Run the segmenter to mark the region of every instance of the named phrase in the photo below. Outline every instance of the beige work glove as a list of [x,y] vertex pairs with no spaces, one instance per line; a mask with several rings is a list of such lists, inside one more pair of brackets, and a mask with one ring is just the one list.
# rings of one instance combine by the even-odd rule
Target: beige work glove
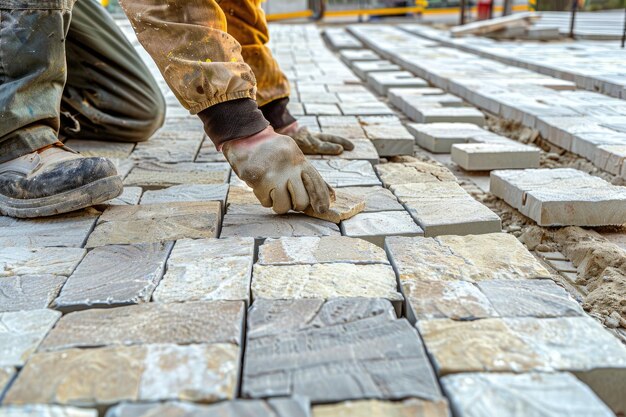
[[314,154],[339,155],[345,150],[349,151],[354,149],[354,144],[349,140],[339,136],[328,134],[311,132],[305,127],[299,127],[297,121],[277,131],[280,133],[289,136],[293,139],[304,154]]
[[310,206],[316,213],[325,213],[335,197],[334,190],[325,182],[317,171],[308,161],[296,144],[290,137],[276,133],[270,125],[262,131],[249,137],[225,142],[222,146],[223,153],[237,175],[253,189],[254,193],[264,207],[271,207],[277,214],[284,214],[290,210],[303,211]]

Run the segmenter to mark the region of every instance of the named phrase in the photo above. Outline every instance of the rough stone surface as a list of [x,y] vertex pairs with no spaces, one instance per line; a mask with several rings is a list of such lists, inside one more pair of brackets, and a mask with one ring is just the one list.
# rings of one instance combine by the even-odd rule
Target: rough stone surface
[[0,367],[6,367],[23,366],[32,354],[37,348],[45,336],[58,320],[61,315],[59,312],[47,309],[0,313]]
[[134,205],[138,204],[141,197],[143,191],[141,187],[124,187],[123,193],[119,196],[105,203],[108,205]]
[[371,187],[348,187],[342,188],[342,191],[359,197],[365,199],[365,207],[363,212],[396,211],[400,211],[404,210],[403,206],[399,203],[394,195],[388,189],[378,186]]
[[19,276],[0,277],[0,312],[27,310],[34,310],[47,308],[56,297],[66,280],[66,277],[53,275],[23,275]]
[[509,417],[524,416],[528,417],[565,416],[609,417],[614,415],[606,405],[584,384],[569,373],[529,373],[525,374],[497,373],[471,373],[467,374],[450,375],[442,378],[442,385],[458,417],[483,417],[489,415],[496,415],[500,417]]
[[71,310],[95,307],[105,307],[148,302],[153,291],[163,274],[166,259],[172,247],[172,243],[154,243],[150,244],[124,245],[113,245],[96,248],[89,252],[83,261],[68,279],[59,296],[54,303],[55,308],[66,310]]
[[381,247],[384,245],[384,241],[387,236],[421,236],[425,233],[413,220],[410,215],[403,211],[391,211],[386,212],[361,213],[350,219],[343,221],[341,224],[342,233],[347,236],[363,239]]
[[450,413],[446,400],[428,401],[417,399],[407,399],[407,400],[395,402],[374,400],[368,400],[352,401],[338,404],[318,405],[313,408],[313,417],[361,417],[365,416],[376,417],[449,417]]
[[39,248],[17,247],[4,247],[0,249],[0,277],[4,277],[16,275],[42,275],[49,274],[62,275],[66,276],[70,275],[86,253],[85,249],[73,248]]
[[109,207],[100,218],[87,243],[87,247],[94,247],[106,245],[157,242],[187,238],[204,238],[217,237],[221,216],[221,203],[213,200],[208,202],[178,202],[133,206],[117,206]]
[[320,173],[325,181],[332,187],[365,186],[370,186],[381,185],[370,163],[366,161],[332,160],[312,160],[311,163]]
[[344,150],[340,155],[322,155],[321,158],[325,160],[343,159],[350,160],[364,160],[374,165],[379,162],[379,155],[376,148],[370,139],[364,139],[364,134],[361,129],[360,139],[352,139],[349,134],[347,135],[343,133],[343,129],[332,129],[324,129],[324,132],[341,136],[350,139],[354,146],[354,149],[350,151]]
[[229,189],[228,184],[185,184],[183,185],[173,186],[165,189],[157,190],[150,190],[145,192],[141,199],[141,204],[157,204],[169,202],[211,201],[220,201],[224,207]]
[[200,147],[203,135],[198,132],[186,132],[171,132],[169,135],[164,132],[158,134],[149,141],[138,143],[131,155],[131,158],[144,161],[175,162],[190,162],[194,160]]
[[422,183],[449,181],[456,182],[456,177],[446,167],[430,163],[418,161],[411,162],[378,164],[375,169],[386,187],[403,184]]
[[330,236],[326,237],[311,237],[268,239],[259,249],[258,265],[288,265],[334,263],[342,262],[352,264],[389,264],[385,252],[380,248],[364,240],[340,236]]
[[161,302],[176,302],[192,300],[243,300],[248,302],[250,298],[249,291],[254,253],[254,242],[252,238],[228,238],[224,239],[180,240],[176,243],[167,263],[167,271],[153,294],[154,301]]
[[407,88],[428,87],[428,83],[424,80],[416,77],[411,73],[407,71],[381,71],[379,72],[371,72],[367,73],[367,83],[380,95],[386,96],[389,90],[388,89],[402,87]]
[[415,140],[411,134],[398,122],[397,124],[383,125],[367,125],[363,126],[364,131],[375,147],[378,153],[382,157],[386,157],[398,155],[412,155]]
[[0,407],[0,417],[98,417],[98,411],[94,409],[89,409],[73,407],[52,406],[46,405],[28,405],[24,406],[16,406]]
[[426,123],[424,124],[412,123],[407,125],[407,128],[414,136],[418,145],[434,153],[450,153],[452,145],[459,143],[466,143],[475,135],[486,132],[482,128],[474,124],[466,123]]
[[335,192],[336,198],[326,213],[321,214],[316,212],[309,206],[304,212],[306,215],[339,224],[341,221],[349,219],[353,217],[365,209],[365,200],[353,194],[344,193],[340,190]]
[[77,152],[86,157],[97,157],[116,158],[123,159],[128,157],[135,147],[135,143],[121,142],[105,141],[78,139],[71,139],[65,142],[65,145]]
[[273,213],[253,213],[249,214],[228,214],[224,215],[221,237],[253,237],[257,239],[287,237],[340,235],[339,228],[336,224],[324,220],[312,218],[301,214],[297,214],[277,215]]
[[[92,406],[107,406],[123,401],[143,401],[184,400],[210,402],[234,398],[236,389],[238,369],[239,347],[232,344],[221,343],[210,345],[191,345],[181,346],[166,344],[108,347],[92,349],[71,349],[58,352],[44,352],[33,355],[5,396],[4,403],[10,405],[21,405],[31,403]],[[114,380],[103,378],[103,375],[115,376]]]
[[395,71],[400,70],[399,66],[390,62],[386,60],[370,60],[366,61],[356,61],[351,63],[351,66],[354,71],[360,78],[365,79],[367,78],[368,73],[377,72],[382,72]]
[[248,313],[248,328],[242,389],[244,397],[259,398],[295,394],[307,396],[314,403],[370,398],[379,399],[399,399],[414,397],[429,400],[440,400],[441,395],[419,338],[406,320],[397,320],[389,301],[380,299],[344,299],[325,302],[320,300],[257,300]]
[[401,284],[406,280],[465,281],[472,282],[497,279],[506,280],[513,280],[550,277],[550,273],[537,261],[513,235],[502,233],[461,236],[442,236],[435,238],[420,238],[389,237],[386,242],[386,248],[393,266],[399,276]]
[[198,163],[184,162],[172,164],[157,162],[143,162],[134,167],[125,180],[125,185],[136,186],[140,186],[146,188],[160,188],[184,184],[220,184],[228,182],[230,171],[230,166],[226,163]]
[[467,171],[484,171],[500,169],[515,169],[538,168],[540,164],[540,157],[541,153],[539,149],[534,147],[520,144],[496,144],[471,143],[467,144],[457,144],[452,146],[451,153],[452,160],[462,168]]

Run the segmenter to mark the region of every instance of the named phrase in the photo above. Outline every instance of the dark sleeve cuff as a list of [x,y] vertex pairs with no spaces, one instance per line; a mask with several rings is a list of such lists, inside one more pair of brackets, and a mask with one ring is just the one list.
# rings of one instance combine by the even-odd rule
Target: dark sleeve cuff
[[204,125],[205,132],[217,147],[228,141],[238,139],[256,134],[266,128],[269,124],[253,99],[244,98],[224,102],[214,105],[198,113],[198,114]]
[[287,108],[287,104],[289,103],[289,98],[286,97],[272,101],[260,107],[260,109],[266,119],[275,130],[278,130],[297,121],[290,113]]

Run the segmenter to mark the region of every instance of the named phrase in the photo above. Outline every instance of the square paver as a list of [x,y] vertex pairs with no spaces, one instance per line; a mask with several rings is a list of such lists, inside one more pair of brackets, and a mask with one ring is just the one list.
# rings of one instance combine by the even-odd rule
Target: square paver
[[468,123],[409,123],[406,128],[413,134],[418,145],[434,153],[450,153],[452,145],[459,143],[467,143],[473,136],[486,132],[482,128],[474,124]]
[[355,61],[351,63],[351,67],[354,71],[361,79],[366,80],[369,73],[376,72],[383,72],[398,71],[402,69],[399,66],[390,62],[386,60],[369,60],[367,61]]
[[0,313],[3,312],[27,310],[35,310],[47,308],[56,297],[66,281],[66,277],[55,275],[21,275],[17,276],[0,277]]
[[437,165],[433,163],[417,161],[405,163],[392,163],[380,164],[375,167],[377,173],[386,187],[390,187],[403,184],[426,183],[446,181],[457,182],[456,178],[449,169],[441,165]]
[[451,155],[452,161],[467,171],[487,171],[499,169],[515,169],[538,168],[540,164],[540,157],[541,153],[539,148],[518,144],[472,143],[467,144],[456,144],[451,147]]
[[43,275],[50,274],[68,276],[71,274],[86,253],[86,250],[81,248],[57,248],[51,247],[47,248],[21,247],[4,247],[0,249],[0,277],[4,277],[18,275]]
[[363,128],[368,137],[376,148],[379,155],[385,157],[399,155],[412,155],[415,141],[412,135],[407,131],[405,127],[399,124],[381,125],[365,125]]
[[[343,135],[341,131],[336,131],[333,129],[325,129],[328,133],[337,135],[348,138],[354,144],[354,149],[350,151],[344,150],[340,155],[323,155],[320,159],[334,160],[334,159],[357,160],[364,160],[373,165],[379,163],[379,155],[376,148],[371,140],[367,139],[351,139],[345,135]],[[364,133],[361,133],[361,137],[364,137]]]
[[26,405],[24,406],[7,406],[0,408],[0,417],[98,417],[98,411],[95,409],[90,409],[74,407],[69,407],[49,405]]
[[0,313],[0,367],[22,367],[31,355],[37,348],[41,342],[60,317],[61,313],[53,310],[45,309],[27,311],[7,312]]
[[380,186],[373,186],[371,187],[348,187],[342,188],[343,192],[359,196],[365,200],[365,207],[363,213],[385,211],[401,211],[405,209],[403,207],[398,201],[396,197],[387,189]]
[[71,139],[65,142],[66,146],[86,157],[97,157],[116,158],[123,159],[128,157],[135,147],[136,143],[123,142],[105,141],[78,139]]
[[383,248],[385,239],[387,236],[423,236],[424,232],[415,222],[409,214],[404,211],[394,211],[382,212],[361,213],[348,220],[345,220],[341,223],[342,235],[363,239]]
[[381,185],[370,163],[366,161],[332,160],[312,160],[311,163],[319,172],[325,181],[332,187],[365,186],[370,186]]
[[228,192],[229,184],[182,184],[184,185],[173,186],[168,188],[157,190],[149,190],[144,193],[141,199],[141,204],[157,204],[169,202],[211,201],[220,201],[224,208]]
[[182,132],[160,132],[148,141],[138,143],[130,156],[136,160],[144,161],[175,162],[191,162],[195,159],[201,144],[203,138],[203,134],[199,132]]
[[230,166],[226,163],[196,163],[190,162],[172,163],[150,162],[137,163],[125,180],[125,185],[134,186],[138,186],[149,189],[161,188],[184,184],[220,184],[227,183],[230,175]]
[[294,214],[278,215],[258,205],[229,205],[229,212],[224,217],[220,237],[252,237],[258,240],[268,238],[314,236],[323,236],[340,235],[339,227],[335,223],[310,217],[303,214]]

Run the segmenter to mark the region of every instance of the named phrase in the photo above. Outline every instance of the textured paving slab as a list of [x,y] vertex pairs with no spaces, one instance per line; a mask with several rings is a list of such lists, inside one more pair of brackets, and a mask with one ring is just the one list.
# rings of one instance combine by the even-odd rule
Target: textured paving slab
[[351,67],[354,71],[361,79],[366,80],[369,73],[378,72],[382,72],[399,71],[401,68],[397,65],[383,59],[380,60],[356,61],[351,63]]
[[54,303],[55,308],[68,311],[96,307],[107,307],[148,302],[163,273],[167,257],[172,247],[172,243],[153,243],[149,244],[123,245],[114,245],[99,247],[91,250],[75,271],[68,279],[59,296]]
[[405,282],[426,280],[443,281],[464,281],[473,282],[498,279],[505,280],[513,280],[550,277],[550,274],[514,236],[506,233],[493,233],[493,234],[458,236],[442,236],[435,238],[421,238],[389,237],[386,242],[386,250],[403,286]]
[[196,157],[195,162],[227,162],[222,152],[218,151],[213,143],[209,138],[205,136],[200,148]]
[[325,181],[332,187],[365,186],[370,186],[381,185],[370,163],[366,161],[328,160],[312,160],[311,163],[320,173]]
[[0,417],[98,417],[98,411],[94,409],[90,409],[73,407],[68,407],[48,405],[27,405],[25,406],[16,406],[0,407]]
[[93,309],[67,314],[61,319],[39,347],[39,351],[54,351],[75,348],[89,348],[115,345],[120,346],[143,344],[173,343],[182,345],[193,344],[228,343],[240,345],[244,313],[244,303],[234,301],[195,301],[183,303],[150,303],[106,309]]
[[[340,155],[324,155],[320,157],[323,159],[332,160],[336,159],[357,160],[364,160],[374,165],[379,162],[379,155],[376,148],[371,140],[365,138],[364,132],[360,128],[360,133],[352,132],[354,133],[345,134],[345,129],[338,129],[326,128],[324,132],[341,136],[350,139],[354,146],[354,150],[348,151],[344,150]],[[358,139],[349,138],[356,135]]]
[[367,72],[367,82],[379,95],[386,96],[388,92],[391,88],[407,88],[428,87],[428,83],[424,80],[415,76],[411,73],[407,71],[384,71],[380,72]]
[[407,103],[411,98],[417,97],[437,95],[441,95],[446,94],[444,90],[438,88],[424,87],[419,88],[391,88],[386,92],[389,99],[389,102],[406,114],[408,110],[407,107]]
[[455,122],[462,123],[469,123],[481,126],[485,126],[485,115],[480,111],[471,107],[437,107],[430,105],[412,105],[407,103],[408,110],[407,115],[413,120],[419,123],[451,123]]
[[328,42],[331,48],[336,50],[341,49],[358,49],[363,47],[360,41],[359,41],[353,36],[349,33],[343,28],[326,28],[324,31],[324,35]]
[[135,206],[114,206],[107,209],[100,218],[87,243],[87,247],[94,247],[106,245],[167,241],[185,238],[205,238],[216,237],[219,229],[221,216],[221,203],[214,201],[208,202],[176,202]]
[[426,417],[450,417],[450,412],[447,404],[445,400],[432,401],[428,401],[417,399],[407,399],[407,400],[395,402],[374,400],[368,400],[352,401],[338,404],[318,405],[313,408],[313,417],[360,417],[364,416],[377,417],[405,417],[409,416]]
[[[251,214],[225,214],[220,237],[252,237],[256,239],[287,237],[314,236],[323,236],[340,235],[339,227],[334,223],[327,221],[313,218],[300,214],[277,215],[274,213],[265,213],[254,212],[253,209],[248,209]],[[249,206],[253,207],[261,207],[260,206]]]
[[337,190],[335,193],[335,201],[331,203],[329,210],[325,213],[321,214],[316,212],[309,206],[304,212],[306,215],[339,224],[341,221],[349,219],[353,217],[364,210],[365,206],[365,200],[356,195],[345,193],[341,190]]
[[466,143],[474,136],[485,132],[482,128],[474,124],[468,123],[409,123],[406,128],[413,134],[418,145],[434,153],[450,153],[452,145],[459,143]]
[[47,308],[50,304],[57,296],[61,288],[66,281],[66,277],[54,275],[23,275],[19,276],[0,277],[0,312],[27,310],[35,310]]
[[[93,349],[71,349],[58,352],[46,352],[33,355],[5,396],[4,403],[10,405],[20,405],[30,403],[93,406],[103,407],[123,401],[137,401],[184,400],[210,402],[234,398],[237,383],[239,347],[233,344],[219,343],[211,345],[193,345],[180,346],[169,344],[106,347]],[[104,375],[115,375],[115,383],[101,376]]]
[[339,103],[339,107],[344,115],[395,115],[394,111],[385,104],[381,102],[343,102]]
[[167,262],[167,271],[153,294],[154,301],[161,302],[178,302],[192,300],[243,300],[249,303],[250,297],[249,291],[254,253],[254,240],[250,238],[228,238],[224,239],[181,240],[177,241]]
[[365,207],[363,212],[396,211],[400,211],[404,210],[403,206],[398,202],[396,197],[388,189],[378,186],[371,187],[348,187],[342,188],[343,192],[358,196],[365,200]]
[[418,226],[409,214],[403,211],[391,211],[387,212],[382,212],[362,213],[342,222],[341,225],[342,233],[347,236],[363,239],[383,248],[385,239],[387,236],[423,236],[424,232],[420,226]]
[[451,156],[452,160],[463,169],[467,171],[487,171],[499,169],[515,169],[538,168],[540,164],[540,157],[541,153],[539,148],[517,144],[493,144],[472,143],[468,144],[457,144],[452,146],[451,151]]
[[65,145],[78,152],[85,157],[97,157],[116,158],[123,159],[128,157],[135,147],[135,143],[105,141],[77,139],[71,139],[65,142]]
[[136,186],[140,186],[146,188],[160,188],[184,184],[220,184],[228,182],[230,171],[230,166],[226,163],[197,163],[185,162],[172,164],[156,162],[145,162],[137,164],[132,170],[125,180],[125,185]]
[[155,137],[148,141],[138,143],[131,155],[132,159],[147,161],[172,162],[193,162],[200,147],[203,135],[198,132],[182,132],[160,132]]
[[375,169],[385,186],[389,187],[402,184],[423,183],[446,181],[456,182],[456,177],[445,167],[429,163],[418,161],[413,162],[399,163],[389,163],[376,165]]
[[326,237],[310,237],[269,239],[259,248],[258,265],[295,265],[308,264],[337,263],[341,262],[351,264],[389,264],[384,250],[364,240],[341,236],[330,236]]
[[493,233],[501,230],[501,219],[487,207],[475,200],[458,184],[451,182],[436,182],[416,184],[403,184],[391,187],[394,193],[424,231],[425,236],[429,237],[441,235],[449,235],[454,234],[459,235]]
[[144,193],[141,199],[141,204],[157,204],[169,202],[211,201],[220,201],[224,207],[229,188],[228,184],[185,184],[158,190],[149,190]]
[[92,208],[83,211],[40,219],[16,219],[0,215],[0,247],[11,247],[18,246],[38,248],[51,246],[68,247],[82,247],[94,225],[100,213]]
[[364,131],[375,147],[380,157],[386,157],[400,155],[413,155],[414,140],[413,136],[399,122],[396,124],[387,124],[367,125],[363,126]]
[[22,367],[37,348],[45,336],[58,320],[61,315],[59,312],[47,309],[38,310],[0,313],[0,367],[18,366]]
[[604,225],[620,225],[626,223],[626,188],[612,185],[602,179],[571,168],[553,169],[505,170],[492,172],[490,188],[491,192],[542,226],[559,225],[599,226]]
[[244,397],[262,398],[282,395],[299,394],[307,396],[314,403],[370,398],[381,399],[402,399],[408,397],[416,397],[429,400],[437,400],[441,398],[437,384],[417,334],[405,320],[397,320],[390,303],[379,299],[345,299],[325,302],[318,300],[257,300],[248,313],[248,328],[242,389]]
[[488,373],[471,373],[467,374],[451,375],[442,378],[442,384],[457,417],[482,417],[488,415],[496,415],[504,417],[524,416],[533,417],[572,416],[609,417],[614,415],[606,405],[584,384],[569,373],[531,373],[518,375],[507,373],[498,374]]
[[143,191],[141,187],[124,187],[123,191],[121,195],[105,203],[108,205],[134,205],[138,204],[141,197]]
[[69,276],[86,253],[85,249],[73,248],[52,248],[4,247],[0,249],[0,277],[4,277],[18,275],[41,275],[50,274]]

